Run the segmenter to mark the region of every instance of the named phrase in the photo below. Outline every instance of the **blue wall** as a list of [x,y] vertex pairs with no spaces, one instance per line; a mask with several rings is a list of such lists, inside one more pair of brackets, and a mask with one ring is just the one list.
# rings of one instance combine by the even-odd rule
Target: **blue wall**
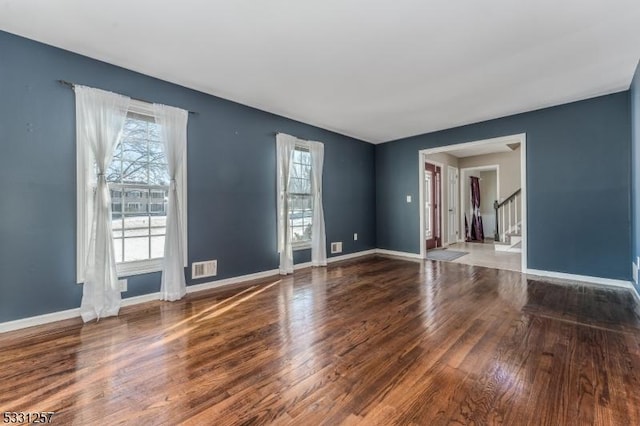
[[418,150],[428,148],[521,133],[527,133],[528,268],[615,279],[630,280],[631,274],[628,260],[631,255],[630,220],[630,129],[629,92],[615,94],[400,140],[376,146],[377,247],[419,254],[419,202],[406,203],[406,194],[418,201]]
[[[632,173],[632,234],[632,262],[636,262],[638,256],[640,256],[640,63],[636,68],[630,91],[631,109],[632,145],[631,165]],[[636,284],[639,291],[640,291],[640,285]]]
[[[0,322],[79,307],[82,288],[75,283],[76,200],[75,161],[75,119],[73,91],[55,81],[61,79],[199,112],[189,117],[188,136],[188,180],[189,262],[218,258],[218,280],[277,268],[276,235],[276,179],[275,132],[280,131],[303,138],[321,141],[325,143],[324,202],[328,242],[343,241],[344,254],[375,248],[375,148],[370,144],[169,83],[6,33],[0,32],[0,206]],[[148,274],[129,279],[128,297],[159,291],[160,274]],[[297,262],[309,260],[309,251],[296,253]],[[358,232],[358,241],[353,241],[353,232]]]

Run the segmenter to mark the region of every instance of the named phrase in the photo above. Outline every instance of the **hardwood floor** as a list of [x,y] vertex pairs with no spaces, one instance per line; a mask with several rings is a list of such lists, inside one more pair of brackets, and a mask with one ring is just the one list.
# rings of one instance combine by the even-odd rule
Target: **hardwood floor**
[[191,294],[178,303],[154,302],[122,309],[121,316],[85,325],[72,320],[0,335],[0,411],[55,411],[54,422],[60,424],[290,424],[295,425],[380,424],[633,425],[640,425],[640,319],[629,291],[553,284],[528,279],[519,273],[444,262],[420,262],[373,256],[320,268],[297,271],[294,276],[265,279],[237,288]]

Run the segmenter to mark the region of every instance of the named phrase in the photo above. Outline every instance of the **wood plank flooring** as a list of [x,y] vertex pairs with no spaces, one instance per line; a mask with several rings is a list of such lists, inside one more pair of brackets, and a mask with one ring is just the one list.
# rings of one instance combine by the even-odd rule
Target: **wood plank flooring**
[[120,316],[85,325],[76,319],[0,335],[0,411],[55,411],[55,424],[164,424],[223,425],[250,424],[325,425],[347,424],[484,425],[640,425],[640,316],[629,291],[578,285],[557,285],[529,279],[518,273],[445,262],[409,261],[380,256],[372,256],[321,268],[296,271],[295,276],[275,277],[228,289],[190,294],[179,303],[153,302],[122,309]]

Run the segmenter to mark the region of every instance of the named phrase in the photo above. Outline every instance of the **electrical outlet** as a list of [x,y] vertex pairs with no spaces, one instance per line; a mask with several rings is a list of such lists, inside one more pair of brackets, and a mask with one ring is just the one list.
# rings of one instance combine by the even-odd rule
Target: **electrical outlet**
[[120,290],[120,292],[124,292],[128,291],[128,280],[126,279],[119,279],[118,282]]
[[354,233],[353,236],[354,241],[357,241],[358,239],[358,234],[356,233]]

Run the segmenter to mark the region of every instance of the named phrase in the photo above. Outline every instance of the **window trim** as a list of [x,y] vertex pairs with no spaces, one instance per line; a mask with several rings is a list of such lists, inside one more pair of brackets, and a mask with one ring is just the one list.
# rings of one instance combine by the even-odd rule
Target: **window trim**
[[[84,281],[84,274],[91,229],[90,211],[92,207],[90,203],[90,193],[93,189],[94,176],[90,166],[85,163],[86,153],[86,147],[76,143],[76,171],[77,175],[76,202],[76,282],[81,285]],[[182,166],[176,177],[183,232],[183,249],[184,255],[183,266],[188,267],[188,232],[187,165],[187,156],[185,152],[182,162]],[[116,269],[118,277],[124,277],[162,271],[163,257],[145,260],[117,263]],[[131,99],[128,112],[149,117],[155,122],[155,117],[153,109],[153,104]]]

